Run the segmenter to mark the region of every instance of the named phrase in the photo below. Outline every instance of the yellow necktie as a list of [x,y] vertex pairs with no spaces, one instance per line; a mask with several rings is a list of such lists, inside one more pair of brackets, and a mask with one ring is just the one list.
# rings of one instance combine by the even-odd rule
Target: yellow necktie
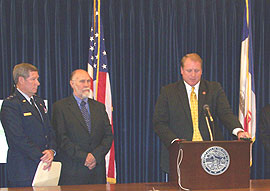
[[203,140],[199,130],[198,123],[198,101],[196,96],[196,92],[195,94],[194,89],[196,88],[192,87],[192,91],[190,95],[190,99],[191,113],[193,125],[193,136],[192,141],[201,141]]

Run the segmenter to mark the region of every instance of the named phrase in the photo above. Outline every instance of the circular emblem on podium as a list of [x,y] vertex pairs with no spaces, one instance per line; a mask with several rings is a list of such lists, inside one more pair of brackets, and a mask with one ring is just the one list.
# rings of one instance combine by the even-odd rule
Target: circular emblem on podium
[[201,155],[201,163],[202,167],[208,174],[213,175],[220,175],[224,173],[228,168],[230,164],[230,157],[228,153],[224,148],[218,146],[214,146],[209,148]]

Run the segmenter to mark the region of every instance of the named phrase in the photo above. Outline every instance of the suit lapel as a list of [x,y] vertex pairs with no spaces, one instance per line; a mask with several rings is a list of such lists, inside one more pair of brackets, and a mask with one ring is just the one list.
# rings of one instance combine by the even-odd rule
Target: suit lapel
[[180,100],[183,106],[183,110],[184,110],[188,120],[191,125],[192,125],[191,111],[190,109],[188,97],[185,85],[184,84],[183,80],[178,83],[178,91],[177,91],[180,98]]
[[198,96],[199,97],[198,100],[198,108],[199,120],[202,114],[203,116],[203,107],[205,104],[205,99],[207,95],[208,91],[206,86],[203,79],[202,81],[201,79]]
[[34,117],[36,117],[38,120],[39,121],[42,123],[42,121],[39,115],[39,113],[37,113],[37,112],[33,107],[20,92],[16,89],[14,93],[14,94],[18,96],[19,100],[21,101],[24,106],[25,107],[29,109]]
[[39,101],[35,99],[36,104],[44,120],[45,115],[46,115],[45,111],[46,109],[45,105],[41,104],[43,103],[37,102]]
[[[45,120],[46,115],[45,112],[46,108],[45,105],[44,105],[37,100],[39,99],[36,99],[36,96],[33,96],[35,102],[37,106],[39,111],[40,111],[40,114],[38,113],[39,116],[41,114],[43,121],[42,122],[44,123],[46,119]],[[37,117],[39,117],[38,115]]]
[[86,131],[88,132],[88,128],[87,127],[84,119],[81,113],[81,111],[74,97],[73,96],[73,95],[69,97],[68,104],[68,108],[70,109],[71,113],[73,113],[75,118],[77,118],[77,119],[81,124]]
[[88,101],[90,112],[91,127],[91,135],[93,135],[93,133],[95,130],[95,120],[97,119],[97,115],[96,117],[97,112],[93,112],[95,111],[94,104],[92,99],[88,99]]

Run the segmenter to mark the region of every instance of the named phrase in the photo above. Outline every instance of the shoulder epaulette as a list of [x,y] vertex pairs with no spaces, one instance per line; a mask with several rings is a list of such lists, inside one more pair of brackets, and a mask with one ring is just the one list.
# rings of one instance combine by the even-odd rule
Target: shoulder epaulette
[[10,100],[14,98],[14,95],[11,95],[5,99]]

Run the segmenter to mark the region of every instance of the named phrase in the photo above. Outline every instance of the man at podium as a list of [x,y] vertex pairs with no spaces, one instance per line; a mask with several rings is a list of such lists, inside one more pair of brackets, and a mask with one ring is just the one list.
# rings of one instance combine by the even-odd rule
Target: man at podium
[[[176,139],[184,139],[190,141],[202,141],[210,140],[211,133],[216,140],[223,140],[221,129],[217,128],[213,129],[217,117],[221,121],[224,126],[234,135],[239,138],[250,138],[249,134],[243,130],[238,118],[233,114],[227,98],[219,82],[212,82],[202,79],[201,80],[203,62],[200,56],[195,53],[191,53],[184,56],[181,61],[181,70],[182,80],[162,87],[161,92],[156,104],[153,119],[155,133],[158,135],[162,142],[161,159],[161,169],[169,174],[169,157],[168,148]],[[209,118],[209,122],[205,117],[205,112]],[[212,118],[214,120],[211,126],[206,124],[210,124]]]

